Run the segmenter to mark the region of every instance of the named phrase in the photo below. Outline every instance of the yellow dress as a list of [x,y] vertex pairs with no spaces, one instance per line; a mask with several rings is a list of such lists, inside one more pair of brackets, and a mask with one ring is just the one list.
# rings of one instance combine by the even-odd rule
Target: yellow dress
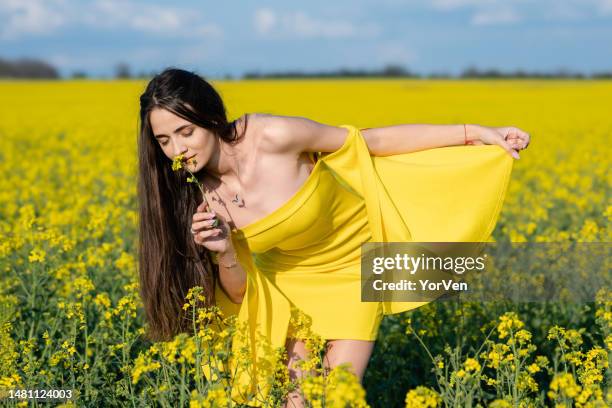
[[[361,275],[360,266],[361,244],[365,242],[484,242],[490,237],[499,215],[511,173],[513,158],[498,145],[452,146],[389,156],[371,156],[360,129],[350,125],[340,125],[349,131],[344,143],[337,151],[316,154],[318,160],[303,186],[284,204],[267,216],[233,232],[232,238],[240,264],[247,273],[247,288],[242,304],[231,303],[218,284],[216,288],[217,304],[225,315],[237,315],[237,320],[249,328],[246,340],[233,340],[234,352],[247,343],[252,364],[251,371],[235,376],[233,383],[234,401],[260,407],[270,388],[273,365],[266,363],[271,356],[271,347],[283,347],[287,337],[293,335],[290,319],[295,308],[309,316],[312,330],[326,339],[350,339],[375,340],[383,316],[416,308],[428,302],[361,302]],[[259,395],[253,400],[245,395],[250,391]]]

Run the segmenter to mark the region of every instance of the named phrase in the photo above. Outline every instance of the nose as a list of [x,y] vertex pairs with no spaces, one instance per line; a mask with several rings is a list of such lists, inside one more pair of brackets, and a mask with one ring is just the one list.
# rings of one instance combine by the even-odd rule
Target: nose
[[187,155],[186,154],[188,149],[186,147],[179,145],[176,141],[172,143],[175,145],[173,146],[174,156],[175,157],[181,154]]

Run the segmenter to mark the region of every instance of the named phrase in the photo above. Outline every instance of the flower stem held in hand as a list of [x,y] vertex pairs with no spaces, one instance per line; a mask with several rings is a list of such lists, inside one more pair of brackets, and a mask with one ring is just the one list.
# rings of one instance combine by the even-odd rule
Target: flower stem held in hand
[[[202,185],[199,181],[189,169],[188,167],[184,166],[184,154],[179,155],[174,157],[172,164],[172,170],[177,171],[180,169],[185,169],[191,175],[187,178],[187,182],[195,183],[200,190],[202,194],[203,200],[206,204],[207,210],[210,211],[211,209],[205,197]],[[219,225],[219,221],[216,217],[211,227],[216,227]],[[194,164],[194,167],[198,162],[194,159],[190,159],[189,162]]]

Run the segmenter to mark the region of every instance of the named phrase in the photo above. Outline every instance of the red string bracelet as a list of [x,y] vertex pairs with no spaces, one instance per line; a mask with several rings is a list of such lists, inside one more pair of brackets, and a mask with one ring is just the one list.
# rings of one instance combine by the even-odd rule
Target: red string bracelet
[[464,145],[472,145],[473,143],[472,141],[468,141],[467,138],[466,124],[464,124]]

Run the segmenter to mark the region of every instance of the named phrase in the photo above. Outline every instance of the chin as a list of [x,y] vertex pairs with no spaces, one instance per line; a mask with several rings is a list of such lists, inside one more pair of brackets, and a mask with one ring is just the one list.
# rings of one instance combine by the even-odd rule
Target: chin
[[188,164],[185,166],[193,173],[194,173],[201,169],[202,167],[203,166],[199,163],[196,164],[198,165],[195,165],[192,163]]
[[[185,161],[185,166],[189,168],[189,169],[193,171],[194,168],[198,168],[201,167],[201,166],[197,157],[198,156],[194,156],[193,158],[188,161]],[[193,161],[194,160],[198,161],[197,162],[197,165],[194,166]]]

